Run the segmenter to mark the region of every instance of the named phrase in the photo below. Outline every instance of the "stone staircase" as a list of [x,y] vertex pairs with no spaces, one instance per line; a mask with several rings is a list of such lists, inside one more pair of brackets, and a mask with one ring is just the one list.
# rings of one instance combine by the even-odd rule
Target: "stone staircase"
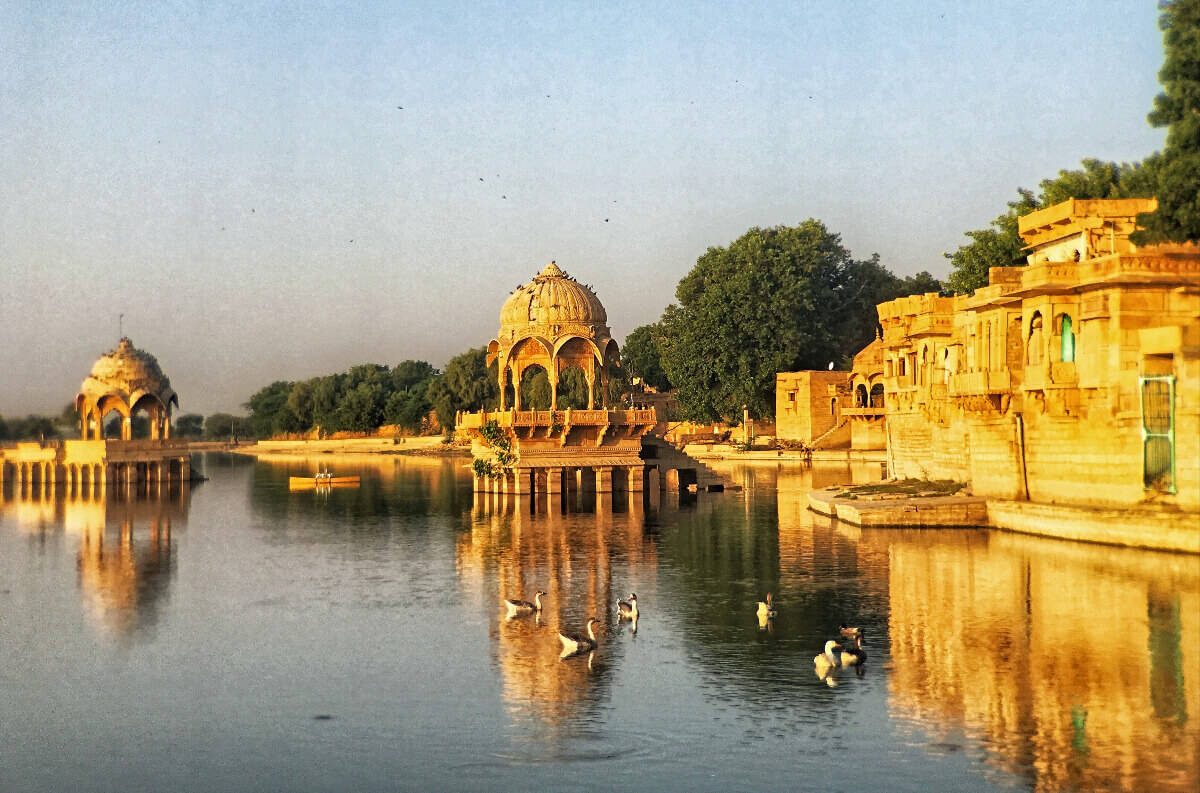
[[835,425],[809,442],[810,449],[817,450],[822,448],[822,443],[829,439],[848,425],[848,418],[842,417]]
[[694,483],[698,492],[720,491],[737,488],[732,481],[677,448],[662,438],[649,434],[642,437],[642,457],[648,465],[658,464],[660,481],[672,482],[667,472],[674,470],[680,471],[675,480],[678,489],[684,489],[693,482],[689,481],[692,475],[686,472],[694,472]]

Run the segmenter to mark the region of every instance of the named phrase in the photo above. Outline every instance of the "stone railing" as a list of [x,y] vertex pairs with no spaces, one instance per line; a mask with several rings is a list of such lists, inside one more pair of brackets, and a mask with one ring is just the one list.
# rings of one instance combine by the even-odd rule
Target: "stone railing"
[[929,334],[950,335],[953,329],[953,319],[950,315],[936,314],[925,314],[914,317],[908,329],[909,335]]
[[1078,374],[1075,362],[1062,362],[1052,361],[1047,366],[1039,365],[1025,369],[1023,382],[1021,387],[1025,391],[1039,391],[1047,389],[1078,387]]
[[1200,248],[1195,249],[1163,252],[1151,250],[1144,252],[1111,255],[1089,260],[1083,266],[1080,275],[1085,282],[1108,281],[1175,281],[1197,283],[1200,279]]
[[1057,386],[1075,386],[1078,382],[1078,373],[1074,362],[1051,362],[1050,369],[1050,381]]
[[1042,289],[1055,287],[1064,288],[1073,287],[1079,284],[1079,264],[1074,262],[1039,262],[1025,266],[1022,276],[1022,289]]
[[885,407],[856,407],[854,408],[845,408],[840,411],[841,415],[845,417],[883,417],[886,413]]
[[175,451],[186,452],[188,447],[187,440],[173,439],[153,439],[127,440],[107,439],[105,443],[110,451],[114,450],[131,452],[154,451]]
[[629,410],[594,410],[522,411],[490,411],[460,414],[457,426],[462,429],[477,429],[490,420],[495,420],[500,427],[548,427],[557,424],[565,426],[603,426],[611,424],[653,424],[657,422],[657,415],[654,408]]
[[951,396],[959,396],[1009,393],[1011,386],[1011,377],[1009,371],[983,371],[955,374],[951,376],[948,392]]

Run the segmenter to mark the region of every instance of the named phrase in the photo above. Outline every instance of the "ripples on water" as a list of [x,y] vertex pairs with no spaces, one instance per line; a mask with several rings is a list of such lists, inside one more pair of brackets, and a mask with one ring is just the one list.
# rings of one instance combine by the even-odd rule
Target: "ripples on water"
[[[858,531],[807,512],[807,491],[833,482],[878,477],[878,466],[854,470],[762,465],[728,467],[745,491],[674,503],[654,492],[645,505],[621,497],[578,500],[564,508],[474,498],[461,460],[321,458],[339,471],[364,477],[358,490],[288,493],[287,475],[310,472],[317,461],[276,461],[208,455],[202,465],[212,480],[195,489],[124,500],[5,493],[0,516],[0,790],[424,790],[597,788],[655,790],[1195,790],[1200,761],[1200,559],[979,531]],[[869,658],[861,677],[845,669],[830,686],[816,677],[812,660],[842,621],[863,625]],[[600,619],[597,651],[561,660],[556,628],[580,631],[592,615]],[[505,620],[503,597],[531,598],[538,588],[548,591],[542,616]],[[636,591],[642,612],[636,631],[616,618],[615,601]],[[761,627],[754,608],[773,591],[779,616]]]

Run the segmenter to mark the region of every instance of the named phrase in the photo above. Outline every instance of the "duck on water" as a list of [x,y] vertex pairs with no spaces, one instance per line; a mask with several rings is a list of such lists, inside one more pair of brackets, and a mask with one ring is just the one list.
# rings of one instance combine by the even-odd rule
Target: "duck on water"
[[598,620],[594,617],[590,617],[587,623],[587,635],[558,631],[558,637],[562,645],[562,652],[559,658],[564,658],[593,650],[597,647],[597,641],[593,626]]
[[542,612],[541,597],[548,593],[540,590],[535,593],[534,602],[516,599],[507,599],[504,601],[507,611],[507,617],[510,618]]

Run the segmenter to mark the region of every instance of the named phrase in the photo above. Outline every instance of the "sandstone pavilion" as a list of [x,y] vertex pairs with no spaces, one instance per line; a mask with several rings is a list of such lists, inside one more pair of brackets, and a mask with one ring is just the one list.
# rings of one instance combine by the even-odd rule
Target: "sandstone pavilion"
[[[127,336],[114,349],[100,356],[83,382],[73,404],[80,417],[81,438],[74,440],[39,440],[0,450],[0,484],[9,479],[20,492],[49,491],[59,486],[80,494],[97,493],[109,485],[128,488],[143,484],[152,487],[190,479],[190,462],[187,442],[170,438],[172,407],[178,407],[178,397],[154,356],[135,347]],[[149,421],[149,438],[133,440],[133,418],[144,413]],[[116,438],[106,438],[104,420],[114,415],[118,420]]]
[[[516,289],[501,308],[499,334],[488,344],[488,363],[498,363],[499,410],[459,414],[456,428],[472,439],[476,491],[528,495],[556,495],[578,489],[606,494],[616,489],[638,494],[644,489],[647,466],[641,456],[643,436],[658,422],[654,409],[633,410],[608,405],[608,386],[612,369],[620,365],[618,344],[611,336],[605,309],[594,292],[551,262],[530,282]],[[587,385],[586,405],[580,408],[564,407],[567,379]],[[542,387],[540,405],[527,404],[539,383]]]

